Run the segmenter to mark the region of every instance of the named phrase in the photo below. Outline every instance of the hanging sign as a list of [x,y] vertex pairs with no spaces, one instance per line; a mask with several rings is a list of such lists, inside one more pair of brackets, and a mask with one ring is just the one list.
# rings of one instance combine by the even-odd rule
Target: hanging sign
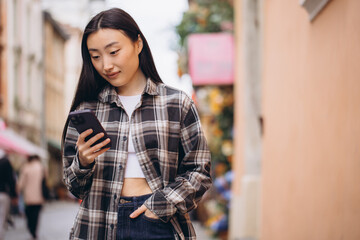
[[234,80],[234,48],[233,35],[229,33],[208,33],[204,34],[195,34],[189,35],[188,42],[189,68],[189,73],[195,86],[204,85],[226,85],[233,84]]

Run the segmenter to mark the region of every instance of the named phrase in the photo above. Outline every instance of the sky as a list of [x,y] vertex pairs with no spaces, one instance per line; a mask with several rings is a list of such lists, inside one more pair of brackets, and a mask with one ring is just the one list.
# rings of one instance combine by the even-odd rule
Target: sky
[[156,66],[160,76],[165,83],[169,85],[182,90],[191,95],[191,82],[186,78],[180,80],[177,74],[177,57],[176,49],[178,40],[175,31],[175,26],[179,24],[181,21],[183,13],[188,9],[188,0],[123,0],[106,0],[107,7],[117,7],[121,8],[130,14],[136,21],[148,42],[153,55]]

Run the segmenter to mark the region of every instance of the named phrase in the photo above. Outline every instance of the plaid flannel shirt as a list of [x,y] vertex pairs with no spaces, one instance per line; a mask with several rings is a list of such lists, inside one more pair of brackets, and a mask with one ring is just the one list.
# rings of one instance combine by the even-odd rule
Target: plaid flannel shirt
[[65,138],[63,156],[64,181],[68,189],[77,197],[83,200],[80,206],[69,239],[116,239],[117,215],[120,194],[123,186],[124,172],[126,166],[129,131],[131,127],[133,141],[139,163],[153,194],[144,204],[164,222],[171,222],[175,230],[174,239],[196,239],[196,235],[189,218],[188,212],[196,207],[206,190],[211,186],[210,167],[210,154],[201,127],[199,118],[193,102],[185,93],[162,84],[156,84],[148,78],[140,103],[136,107],[130,121],[114,88],[109,85],[99,94],[98,101],[82,103],[77,109],[89,109],[93,111],[103,126],[111,140],[111,149],[95,159],[95,164],[89,169],[80,168],[76,144],[79,135],[70,121]]

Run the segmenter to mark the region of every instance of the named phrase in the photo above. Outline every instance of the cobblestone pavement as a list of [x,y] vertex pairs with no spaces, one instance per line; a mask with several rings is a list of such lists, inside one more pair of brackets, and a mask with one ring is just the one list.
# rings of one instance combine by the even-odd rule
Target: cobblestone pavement
[[[68,239],[70,230],[73,224],[78,208],[78,203],[69,201],[54,201],[46,204],[42,210],[38,230],[38,240],[64,240]],[[28,240],[32,239],[26,228],[26,221],[24,217],[18,216],[12,217],[15,227],[9,227],[6,233],[5,240]],[[207,235],[205,231],[198,222],[193,223],[199,240],[205,240],[210,239]]]

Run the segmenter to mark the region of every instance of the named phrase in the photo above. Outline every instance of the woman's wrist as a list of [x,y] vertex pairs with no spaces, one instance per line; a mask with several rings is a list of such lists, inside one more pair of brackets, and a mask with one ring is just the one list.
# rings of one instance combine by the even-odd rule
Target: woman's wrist
[[79,159],[79,165],[80,169],[90,169],[94,166],[95,162],[95,160],[91,163],[87,163],[83,161],[81,161],[80,157]]

